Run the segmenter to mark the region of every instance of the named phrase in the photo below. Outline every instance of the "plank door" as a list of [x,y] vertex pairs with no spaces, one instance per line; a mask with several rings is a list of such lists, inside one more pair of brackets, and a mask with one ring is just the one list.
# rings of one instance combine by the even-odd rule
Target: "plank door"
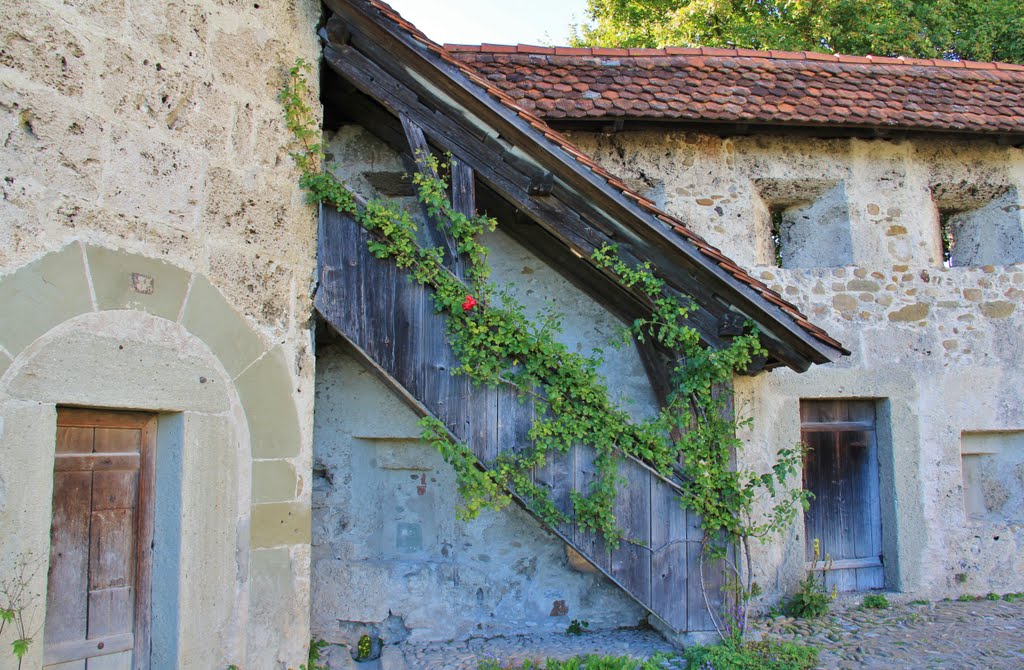
[[801,402],[801,425],[802,441],[809,449],[804,460],[804,488],[815,495],[805,515],[806,554],[808,563],[814,559],[814,539],[820,540],[821,555],[832,557],[832,569],[826,578],[826,587],[834,586],[840,591],[864,590],[883,587],[882,546],[878,461],[874,402],[869,400],[806,400]]
[[48,670],[140,670],[148,667],[150,578],[152,533],[152,487],[156,416],[145,413],[58,408],[50,558],[44,640],[44,667]]

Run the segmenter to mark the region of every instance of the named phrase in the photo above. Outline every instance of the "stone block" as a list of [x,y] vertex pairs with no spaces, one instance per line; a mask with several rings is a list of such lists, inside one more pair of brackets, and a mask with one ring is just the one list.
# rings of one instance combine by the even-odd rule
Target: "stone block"
[[980,309],[983,315],[992,319],[999,319],[1008,317],[1013,314],[1016,308],[1016,304],[1008,301],[991,301],[980,304]]
[[888,314],[888,320],[896,322],[905,322],[920,321],[928,316],[930,307],[927,303],[916,303],[904,307]]
[[309,544],[311,537],[311,511],[308,503],[291,502],[289,503],[269,503],[253,505],[252,510],[250,538],[250,546],[254,548],[266,548],[286,545]]
[[10,383],[9,392],[14,397],[30,400],[118,408],[149,408],[155,410],[221,412],[229,409],[228,383],[208,350],[196,338],[188,337],[179,324],[153,317],[143,312],[115,311],[87,314],[53,332],[39,351],[33,350]]
[[384,646],[379,660],[380,664],[380,670],[406,670],[407,667],[404,655],[398,647],[394,646]]
[[164,261],[126,252],[88,245],[86,251],[98,308],[102,310],[113,309],[138,309],[174,321],[178,318],[191,275],[182,269]]
[[103,183],[103,204],[106,209],[157,222],[179,231],[191,232],[194,228],[198,200],[202,198],[207,159],[202,149],[179,142],[168,128],[115,127],[110,134],[110,156],[106,164]]
[[[226,244],[212,237],[204,241],[209,259],[208,277],[223,291],[224,296],[244,314],[262,324],[271,326],[281,331],[286,327],[293,308],[293,297],[301,301],[294,307],[297,313],[305,314],[309,304],[308,293],[298,292],[294,296],[286,287],[291,287],[296,280],[296,271],[271,254],[262,255],[238,244]],[[312,278],[311,268],[303,264],[303,278],[297,280],[304,286],[310,285]]]
[[236,379],[236,386],[249,424],[252,455],[254,459],[268,459],[293,457],[299,453],[301,439],[296,408],[292,395],[294,385],[282,349],[277,347],[251,366]]
[[288,460],[263,460],[253,462],[252,479],[252,499],[254,503],[284,502],[295,498],[297,486],[297,479],[294,467]]
[[4,326],[0,333],[0,344],[14,356],[30,343],[55,326],[75,316],[92,310],[92,303],[79,244],[72,244],[57,252],[48,254],[0,280],[0,312],[4,317]]
[[192,333],[204,341],[217,356],[232,377],[236,377],[266,350],[261,338],[251,329],[247,320],[232,307],[218,290],[203,276],[195,274],[181,323]]

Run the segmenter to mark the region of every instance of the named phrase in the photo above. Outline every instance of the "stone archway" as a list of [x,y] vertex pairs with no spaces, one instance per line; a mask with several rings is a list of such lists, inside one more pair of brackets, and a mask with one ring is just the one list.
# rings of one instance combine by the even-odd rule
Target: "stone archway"
[[[154,568],[163,596],[154,608],[154,650],[162,654],[154,667],[208,667],[246,661],[249,668],[271,663],[281,650],[308,640],[308,623],[290,613],[308,610],[309,502],[295,464],[304,451],[288,362],[281,347],[269,347],[205,277],[158,259],[75,242],[0,279],[0,469],[7,481],[0,483],[0,532],[11,539],[0,554],[0,567],[26,552],[45,557],[48,553],[56,406],[68,405],[160,411],[157,466],[158,511]],[[47,587],[42,569],[42,594]]]

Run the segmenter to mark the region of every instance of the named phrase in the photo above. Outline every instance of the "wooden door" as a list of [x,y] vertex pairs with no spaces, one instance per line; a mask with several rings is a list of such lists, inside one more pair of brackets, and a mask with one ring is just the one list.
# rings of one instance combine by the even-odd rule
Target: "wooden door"
[[883,588],[881,520],[879,494],[879,479],[874,400],[809,400],[801,402],[801,425],[802,441],[809,449],[804,461],[804,488],[815,495],[805,515],[806,552],[808,562],[813,560],[813,542],[819,539],[822,557],[830,555],[833,567],[826,579],[826,585],[844,591]]
[[152,533],[152,491],[156,417],[147,413],[59,408],[58,413],[50,558],[45,626],[44,666],[48,670],[140,670],[148,667],[150,578]]

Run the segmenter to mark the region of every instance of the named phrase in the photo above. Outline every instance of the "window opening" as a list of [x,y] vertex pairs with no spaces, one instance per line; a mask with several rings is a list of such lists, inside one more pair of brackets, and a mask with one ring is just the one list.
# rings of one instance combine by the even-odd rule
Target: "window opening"
[[953,258],[953,250],[955,247],[955,237],[952,223],[954,216],[960,213],[959,210],[949,209],[941,209],[939,212],[939,220],[941,244],[942,248],[943,266],[949,268],[955,265]]
[[771,224],[770,233],[771,242],[774,256],[774,262],[776,267],[783,267],[782,244],[782,228],[784,217],[785,207],[777,206],[769,207],[770,220]]

